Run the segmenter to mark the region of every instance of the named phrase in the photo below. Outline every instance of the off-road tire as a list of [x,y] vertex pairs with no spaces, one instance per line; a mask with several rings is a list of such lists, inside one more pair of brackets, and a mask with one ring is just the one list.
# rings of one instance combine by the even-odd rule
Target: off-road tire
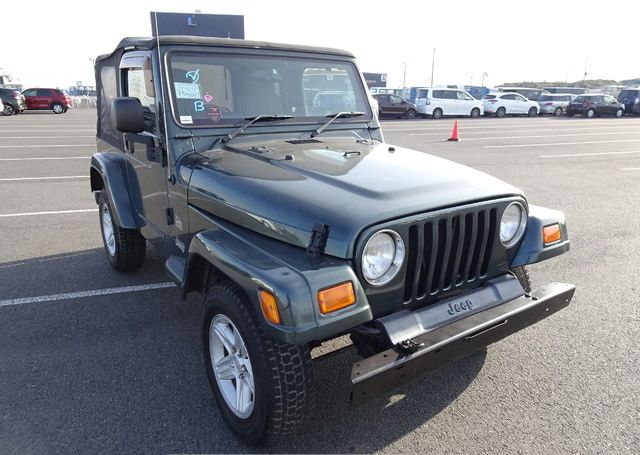
[[513,273],[519,281],[526,293],[530,293],[532,289],[530,277],[527,270],[524,266],[515,266],[510,269],[511,273]]
[[[255,310],[242,290],[229,280],[223,279],[212,284],[204,299],[202,311],[202,334],[204,361],[208,378],[216,401],[226,424],[244,441],[250,444],[273,444],[297,429],[313,407],[311,355],[308,345],[290,345],[270,338],[262,328]],[[254,407],[250,415],[245,419],[241,419],[230,409],[221,393],[213,369],[209,346],[210,323],[217,314],[222,314],[233,322],[244,342],[249,356],[254,377]]]
[[[99,219],[102,237],[106,255],[112,267],[116,270],[122,272],[129,272],[140,268],[144,261],[146,253],[146,240],[137,229],[125,229],[117,225],[113,217],[111,207],[104,193],[100,191],[99,198]],[[108,247],[102,220],[103,210],[106,205],[113,228],[113,233],[115,241],[115,252],[112,254]]]

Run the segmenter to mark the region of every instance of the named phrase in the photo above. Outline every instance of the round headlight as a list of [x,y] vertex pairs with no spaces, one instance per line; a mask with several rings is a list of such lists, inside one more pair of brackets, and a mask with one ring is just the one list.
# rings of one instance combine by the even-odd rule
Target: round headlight
[[405,247],[402,238],[395,231],[389,230],[382,230],[373,235],[367,242],[364,248],[362,258],[362,273],[366,281],[370,284],[376,286],[384,285],[393,279],[402,265],[405,255]]
[[508,248],[516,244],[521,238],[524,232],[527,222],[527,216],[524,208],[519,202],[513,202],[507,207],[502,216],[500,226],[500,240],[503,245]]

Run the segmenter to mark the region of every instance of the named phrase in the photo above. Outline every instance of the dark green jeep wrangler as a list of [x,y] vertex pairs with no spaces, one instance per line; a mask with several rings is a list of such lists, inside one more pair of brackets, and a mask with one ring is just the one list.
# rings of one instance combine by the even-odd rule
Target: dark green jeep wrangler
[[490,176],[437,157],[385,143],[362,76],[351,53],[339,50],[236,40],[178,36],[123,40],[112,53],[96,60],[98,95],[97,152],[90,163],[91,188],[99,205],[100,223],[107,257],[115,270],[132,271],[143,265],[147,241],[165,258],[166,269],[185,297],[190,291],[203,294],[202,333],[205,368],[224,421],[248,442],[271,441],[294,430],[308,412],[311,399],[311,349],[328,340],[348,334],[362,357],[352,368],[352,399],[356,405],[447,363],[487,346],[560,310],[571,302],[574,286],[554,283],[532,291],[524,266],[564,253],[570,248],[563,213],[529,205],[521,191]]

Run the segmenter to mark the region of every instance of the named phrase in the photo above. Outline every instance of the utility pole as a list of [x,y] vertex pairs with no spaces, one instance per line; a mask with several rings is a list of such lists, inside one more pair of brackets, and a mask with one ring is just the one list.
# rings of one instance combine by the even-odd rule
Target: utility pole
[[403,89],[406,88],[406,70],[407,66],[406,62],[403,62]]
[[432,60],[431,79],[431,87],[435,86],[434,85],[434,74],[435,58],[435,54],[436,50],[435,48],[433,49]]
[[583,82],[585,81],[587,74],[588,60],[589,62],[589,56],[587,56],[585,64],[585,68],[583,76]]
[[486,87],[485,86],[485,77],[489,75],[487,74],[489,73],[483,72],[482,77],[482,88]]

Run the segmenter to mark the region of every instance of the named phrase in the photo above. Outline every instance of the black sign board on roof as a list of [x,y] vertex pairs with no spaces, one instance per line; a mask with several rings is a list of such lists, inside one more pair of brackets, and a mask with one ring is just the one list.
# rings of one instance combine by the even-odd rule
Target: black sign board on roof
[[150,16],[152,28],[152,36],[182,35],[224,38],[244,39],[244,16],[240,15],[226,15],[191,13],[182,13],[150,12]]
[[364,72],[363,74],[365,78],[368,88],[375,87],[386,87],[387,83],[387,73],[372,73]]

